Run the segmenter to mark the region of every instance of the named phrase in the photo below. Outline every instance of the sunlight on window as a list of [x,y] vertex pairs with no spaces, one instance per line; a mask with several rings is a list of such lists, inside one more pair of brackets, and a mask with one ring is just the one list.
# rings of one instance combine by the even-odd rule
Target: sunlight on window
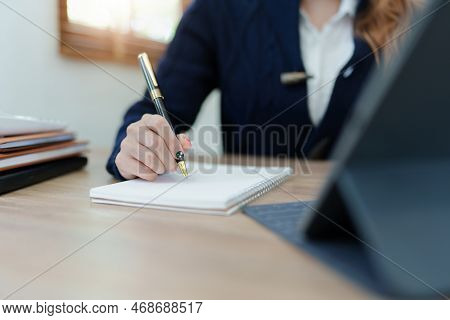
[[123,33],[132,33],[137,36],[143,37],[167,43],[172,39],[176,28],[182,14],[182,7],[181,0],[75,0],[67,0],[67,10],[69,21],[75,23],[97,28],[112,30]]

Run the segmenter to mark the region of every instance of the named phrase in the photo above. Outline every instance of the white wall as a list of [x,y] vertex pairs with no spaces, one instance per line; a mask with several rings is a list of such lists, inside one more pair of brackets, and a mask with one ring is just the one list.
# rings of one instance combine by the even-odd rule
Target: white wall
[[[58,0],[1,0],[20,14],[18,14],[0,3],[0,111],[49,119],[61,120],[68,123],[70,128],[77,131],[80,137],[88,139],[93,146],[110,147],[123,114],[128,106],[140,98],[145,87],[140,71],[135,67],[111,63],[97,62],[101,68],[87,61],[62,57],[59,52],[58,33]],[[196,124],[217,124],[219,120],[219,99],[216,92],[206,103]]]

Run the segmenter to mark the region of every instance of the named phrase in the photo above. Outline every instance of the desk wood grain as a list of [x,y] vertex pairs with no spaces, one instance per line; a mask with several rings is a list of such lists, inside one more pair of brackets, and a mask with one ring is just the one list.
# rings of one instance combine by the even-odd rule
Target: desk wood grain
[[[96,150],[89,155],[90,163],[86,169],[0,197],[0,299],[14,292],[10,299],[358,299],[372,297],[364,289],[357,287],[304,252],[299,251],[240,212],[230,217],[221,217],[92,204],[89,198],[89,188],[113,182],[104,169],[107,152]],[[284,190],[277,188],[254,203],[265,203],[295,201],[294,196],[306,200],[316,197],[329,169],[328,163],[311,163],[312,175],[298,174],[283,185]]]

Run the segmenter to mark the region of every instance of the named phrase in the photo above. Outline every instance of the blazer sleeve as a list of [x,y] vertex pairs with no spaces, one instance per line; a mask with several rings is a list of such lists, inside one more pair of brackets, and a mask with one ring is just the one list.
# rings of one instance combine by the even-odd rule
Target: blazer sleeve
[[[218,86],[218,76],[216,58],[216,42],[213,21],[217,20],[213,16],[216,12],[212,7],[209,0],[196,0],[188,9],[181,20],[174,37],[159,65],[157,72],[158,81],[165,98],[168,111],[172,122],[177,133],[187,131],[195,120],[202,103],[211,91]],[[114,147],[106,166],[108,172],[120,180],[125,180],[120,174],[115,164],[115,159],[120,150],[121,141],[126,137],[126,128],[131,124],[139,120],[145,113],[157,113],[146,90],[143,99],[131,106],[126,113],[121,126],[117,134]]]

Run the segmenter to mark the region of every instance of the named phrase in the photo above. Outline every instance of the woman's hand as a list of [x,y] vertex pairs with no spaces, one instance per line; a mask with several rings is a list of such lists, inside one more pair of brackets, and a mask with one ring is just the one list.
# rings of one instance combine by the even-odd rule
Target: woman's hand
[[119,152],[115,160],[115,162],[120,173],[125,179],[141,178],[150,181],[155,180],[157,176],[166,172],[172,172],[177,170],[177,164],[175,158],[176,152],[187,150],[192,147],[190,140],[186,135],[181,134],[176,137],[167,121],[162,116],[156,115],[146,114],[138,121],[128,126],[126,138],[122,141]]

